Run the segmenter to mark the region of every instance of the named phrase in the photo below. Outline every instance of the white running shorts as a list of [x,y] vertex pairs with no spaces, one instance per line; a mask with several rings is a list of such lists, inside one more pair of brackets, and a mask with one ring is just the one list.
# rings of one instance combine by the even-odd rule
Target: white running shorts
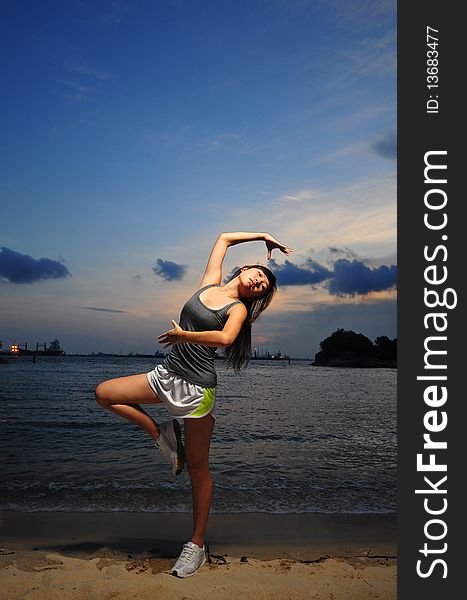
[[207,388],[191,383],[172,372],[167,370],[159,363],[153,370],[147,373],[148,383],[157,396],[164,402],[170,415],[177,419],[192,418],[200,418],[210,414],[215,418],[215,388]]

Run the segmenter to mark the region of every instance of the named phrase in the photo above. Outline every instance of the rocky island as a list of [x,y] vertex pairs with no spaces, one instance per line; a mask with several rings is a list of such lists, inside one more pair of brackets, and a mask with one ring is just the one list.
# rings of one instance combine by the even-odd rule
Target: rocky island
[[321,349],[315,356],[312,366],[350,367],[363,368],[376,368],[380,367],[391,368],[396,368],[397,364],[397,339],[392,340],[385,336],[377,337],[374,343],[364,335],[350,330],[338,329],[319,344]]

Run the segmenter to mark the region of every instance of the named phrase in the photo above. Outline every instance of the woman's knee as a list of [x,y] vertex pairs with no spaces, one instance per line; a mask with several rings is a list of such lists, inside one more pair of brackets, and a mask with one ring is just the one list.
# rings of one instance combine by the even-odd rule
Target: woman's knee
[[210,474],[209,463],[207,459],[190,459],[187,455],[186,459],[186,463],[191,480],[192,479],[196,479],[203,478]]
[[109,406],[110,396],[109,392],[110,390],[109,382],[107,381],[99,383],[95,390],[95,397],[98,404],[104,408],[106,408]]
[[106,380],[98,385],[95,392],[97,402],[102,406],[107,408],[114,404],[150,404],[162,402],[150,387],[147,379],[146,374],[140,374]]

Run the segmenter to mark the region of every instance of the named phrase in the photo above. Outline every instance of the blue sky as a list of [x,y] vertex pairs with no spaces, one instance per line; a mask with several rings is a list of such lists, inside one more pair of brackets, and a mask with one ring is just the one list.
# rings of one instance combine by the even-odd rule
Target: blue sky
[[[253,344],[299,356],[313,356],[323,338],[339,327],[361,331],[373,339],[378,335],[396,336],[395,279],[396,252],[395,131],[396,125],[395,2],[319,0],[217,1],[70,1],[2,3],[0,42],[3,80],[1,96],[2,118],[0,236],[0,338],[4,343],[48,341],[57,336],[68,352],[155,351],[157,334],[164,331],[199,284],[212,243],[221,230],[268,231],[294,249],[292,257],[275,256],[281,289],[274,303],[257,324]],[[245,261],[267,261],[263,246],[257,242],[234,247],[227,258],[225,273]]]

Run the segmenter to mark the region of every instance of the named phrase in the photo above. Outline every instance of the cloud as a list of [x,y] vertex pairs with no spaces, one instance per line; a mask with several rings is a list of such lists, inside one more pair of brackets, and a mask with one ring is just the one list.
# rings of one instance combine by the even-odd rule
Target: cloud
[[358,2],[343,2],[340,0],[327,0],[326,5],[334,18],[341,26],[347,29],[368,30],[373,31],[378,25],[386,23],[388,18],[395,18],[396,7],[393,0],[361,0]]
[[383,77],[389,74],[395,74],[396,68],[396,35],[395,30],[391,30],[382,35],[359,40],[354,45],[351,50],[347,50],[342,53],[343,64],[346,64],[345,73],[345,77],[354,79],[372,77]]
[[284,194],[277,198],[273,199],[273,205],[280,206],[287,205],[291,203],[297,203],[309,201],[314,198],[314,191],[306,189],[302,189],[293,194]]
[[111,75],[105,72],[84,64],[80,63],[65,62],[64,66],[67,71],[72,74],[72,79],[68,78],[62,82],[66,89],[62,95],[67,98],[77,101],[86,101],[102,87],[108,80],[112,79]]
[[101,70],[96,69],[88,65],[81,63],[76,63],[68,61],[64,61],[64,65],[66,69],[74,73],[88,77],[95,80],[102,81],[107,80],[113,78],[110,74]]
[[355,155],[361,154],[368,151],[369,146],[369,142],[366,140],[361,140],[353,143],[349,144],[327,153],[314,159],[311,163],[321,164],[334,162],[341,159],[346,159]]
[[159,276],[167,281],[178,280],[182,280],[186,272],[188,265],[181,265],[171,261],[168,261],[158,258],[155,265],[152,268],[155,274]]
[[395,133],[388,133],[376,141],[371,145],[371,149],[377,154],[383,157],[383,158],[396,159],[397,155],[397,139]]
[[89,310],[111,313],[127,313],[130,311],[122,310],[112,309],[104,307],[92,307],[83,306],[78,308]]
[[242,134],[238,132],[232,132],[230,133],[219,133],[211,138],[207,139],[205,143],[209,149],[216,149],[225,148],[230,149],[239,145],[242,141]]
[[[371,268],[365,265],[361,260],[342,258],[335,260],[329,268],[308,257],[302,265],[295,264],[286,259],[284,264],[278,264],[273,258],[268,262],[268,266],[277,277],[278,286],[292,286],[313,285],[324,283],[329,294],[333,296],[349,296],[364,295],[374,292],[380,292],[391,289],[396,285],[397,277],[397,269],[395,265],[388,266],[382,265],[376,268]],[[344,254],[351,257],[357,256],[348,248],[342,249],[330,247],[331,254]],[[224,284],[230,280],[239,267],[235,267],[225,278]]]
[[342,159],[346,159],[355,155],[371,152],[383,158],[393,159],[397,159],[397,143],[396,134],[392,132],[381,136],[375,140],[360,140],[327,153],[314,159],[312,163],[321,164],[330,163]]
[[[347,247],[364,256],[387,255],[392,253],[396,240],[396,181],[393,175],[364,178],[345,185],[333,186],[326,188],[314,188],[313,201],[296,203],[291,202],[284,206],[276,206],[270,201],[270,210],[265,228],[296,249],[314,247]],[[295,195],[307,188],[292,190],[290,195]],[[250,217],[256,217],[252,210]]]
[[85,101],[89,99],[89,96],[97,90],[97,86],[86,85],[76,81],[69,80],[63,81],[63,83],[66,87],[68,91],[62,95],[65,97],[74,100],[81,101]]
[[397,268],[394,264],[389,267],[385,265],[372,269],[363,264],[363,262],[356,260],[339,259],[334,264],[334,271],[333,276],[327,286],[330,294],[339,296],[365,294],[372,292],[386,290],[395,286],[397,281]]
[[[268,262],[267,266],[276,276],[278,285],[286,286],[287,285],[301,285],[318,283],[326,279],[330,274],[326,269],[311,259],[307,259],[306,263],[309,267],[300,267],[286,260],[284,265],[278,264],[273,258]],[[235,266],[224,278],[224,284],[229,282],[240,268],[240,266]],[[323,275],[323,270],[327,272]],[[261,267],[261,263],[257,264]]]
[[380,101],[376,104],[365,103],[364,107],[359,107],[354,110],[347,110],[342,113],[335,116],[328,126],[330,131],[341,132],[344,130],[348,130],[355,131],[357,127],[360,127],[369,122],[374,122],[383,115],[391,114],[394,108],[392,103],[388,101],[384,103]]
[[17,252],[5,247],[0,247],[0,278],[9,282],[17,284],[28,283],[34,283],[42,280],[51,279],[62,279],[72,276],[66,266],[60,262],[49,258],[43,258],[35,259],[28,255]]
[[308,258],[303,266],[298,266],[287,260],[281,265],[277,263],[274,259],[270,260],[271,269],[277,277],[278,285],[296,285],[315,284],[320,283],[332,276],[332,273],[327,268],[310,258]]
[[345,247],[344,248],[340,248],[332,246],[331,245],[328,249],[331,254],[335,256],[336,255],[342,255],[346,258],[350,258],[355,259],[357,258],[357,254],[349,248]]

